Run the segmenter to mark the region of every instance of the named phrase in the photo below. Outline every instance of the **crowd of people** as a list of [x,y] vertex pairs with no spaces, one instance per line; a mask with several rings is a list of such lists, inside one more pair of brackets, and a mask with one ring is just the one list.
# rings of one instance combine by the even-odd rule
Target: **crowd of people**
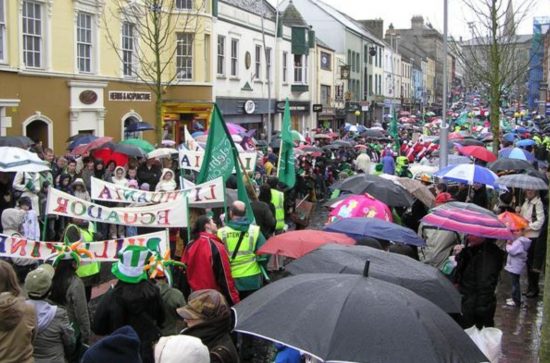
[[[427,243],[425,247],[398,246],[381,241],[371,246],[405,254],[438,268],[449,276],[463,295],[462,316],[455,318],[464,326],[493,327],[496,304],[495,290],[504,267],[513,284],[507,306],[522,307],[520,275],[527,265],[528,277],[527,298],[537,297],[546,241],[547,212],[543,195],[535,190],[525,190],[523,203],[514,192],[497,193],[481,185],[450,185],[436,181],[422,172],[414,176],[409,164],[433,159],[437,148],[404,130],[398,140],[400,147],[391,139],[370,138],[341,130],[340,134],[309,138],[311,145],[302,143],[296,147],[296,186],[290,190],[277,180],[277,151],[270,147],[260,151],[255,171],[246,179],[255,223],[247,218],[247,203],[237,200],[226,210],[191,209],[190,230],[170,229],[170,258],[183,262],[186,268],[175,268],[170,274],[162,269],[153,274],[146,267],[151,253],[146,247],[128,246],[111,267],[95,263],[82,265],[68,256],[52,267],[51,261],[17,258],[0,259],[0,361],[5,362],[237,362],[250,359],[256,339],[232,334],[233,320],[230,307],[261,288],[270,278],[269,256],[255,254],[270,237],[296,227],[291,221],[297,201],[304,199],[315,202],[335,197],[339,192],[330,186],[355,174],[387,174],[418,179],[432,189],[437,206],[453,201],[469,202],[499,213],[507,211],[517,212],[529,222],[526,228],[514,231],[518,238],[507,243],[473,236],[462,237],[457,233],[422,225],[419,220],[428,213],[428,207],[417,201],[409,208],[393,208],[394,221],[417,231]],[[71,242],[122,238],[150,232],[148,228],[92,223],[84,220],[44,214],[48,189],[53,187],[89,202],[92,177],[122,186],[148,191],[172,191],[182,189],[177,159],[130,159],[127,165],[117,166],[115,162],[104,162],[89,155],[83,157],[55,156],[51,149],[36,150],[51,168],[46,172],[0,173],[0,209],[3,234],[37,240]],[[117,280],[91,308],[92,289],[105,279],[110,272]],[[277,345],[276,362],[298,362],[304,357],[288,347]],[[236,189],[235,176],[227,180],[226,187]],[[334,138],[347,143],[335,146]],[[542,143],[532,153],[547,146]],[[193,181],[193,175],[186,173],[186,177]]]

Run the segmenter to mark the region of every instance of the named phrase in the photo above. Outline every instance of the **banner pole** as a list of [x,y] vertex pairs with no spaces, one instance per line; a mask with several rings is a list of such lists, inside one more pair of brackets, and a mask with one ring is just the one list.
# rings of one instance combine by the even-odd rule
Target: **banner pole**
[[252,193],[253,199],[257,201],[257,197],[256,192],[253,186],[247,171],[244,167],[244,166],[241,160],[237,151],[233,149],[233,153],[235,158],[237,159],[242,171],[242,172],[245,176],[246,181],[249,185],[251,189],[250,190]]
[[[188,241],[186,242],[190,243],[191,241],[191,232],[190,219],[190,215],[188,199],[188,194],[187,194],[185,199],[186,205],[186,210],[187,228],[187,233]],[[183,252],[182,255],[183,257]]]

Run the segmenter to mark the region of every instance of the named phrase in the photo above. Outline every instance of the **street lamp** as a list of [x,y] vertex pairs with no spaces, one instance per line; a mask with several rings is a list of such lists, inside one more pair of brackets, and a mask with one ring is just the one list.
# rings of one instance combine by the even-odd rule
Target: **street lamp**
[[357,110],[354,113],[354,114],[356,117],[356,123],[358,126],[359,122],[359,118],[361,115],[361,111]]

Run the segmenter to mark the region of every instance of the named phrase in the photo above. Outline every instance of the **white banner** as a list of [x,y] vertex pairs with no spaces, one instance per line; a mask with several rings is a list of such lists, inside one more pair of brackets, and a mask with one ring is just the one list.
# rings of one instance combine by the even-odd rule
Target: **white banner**
[[204,150],[196,141],[189,132],[186,125],[184,125],[184,134],[185,144],[184,144],[187,148],[188,150],[195,151],[204,151]]
[[151,204],[166,203],[183,199],[187,196],[190,206],[195,207],[200,207],[207,204],[209,205],[216,203],[223,205],[224,198],[223,191],[223,178],[220,177],[208,182],[191,186],[182,190],[178,190],[170,192],[153,192],[123,187],[92,177],[91,180],[91,199],[105,201],[123,203],[146,204]]
[[[98,262],[105,261],[117,261],[118,252],[130,245],[138,245],[147,247],[158,243],[158,248],[162,257],[168,249],[169,244],[167,230],[131,237],[101,241],[82,243],[81,248],[88,251],[94,256],[94,260]],[[53,257],[57,253],[55,246],[63,246],[62,242],[49,242],[29,240],[24,238],[9,236],[0,234],[0,257],[29,258],[40,260],[45,260]],[[92,260],[85,254],[81,254],[83,261]]]
[[187,227],[187,203],[186,198],[181,198],[164,203],[122,208],[110,208],[80,199],[76,197],[53,188],[50,188],[48,192],[46,214],[54,214],[86,220],[104,223],[140,227],[168,228]]
[[[201,166],[203,161],[205,152],[203,151],[194,151],[179,149],[179,162],[181,169],[188,169],[198,171],[200,171]],[[256,164],[257,156],[257,152],[239,152],[239,157],[244,167],[247,172],[254,172]]]

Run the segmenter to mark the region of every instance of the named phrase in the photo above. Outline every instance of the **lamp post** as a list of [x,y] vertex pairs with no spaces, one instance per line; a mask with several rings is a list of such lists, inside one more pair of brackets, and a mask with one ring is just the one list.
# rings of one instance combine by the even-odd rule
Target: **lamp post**
[[356,117],[356,124],[359,125],[359,119],[361,115],[361,111],[357,110],[354,113],[354,114]]
[[447,166],[448,156],[448,133],[446,116],[447,110],[447,71],[448,41],[447,37],[448,33],[448,0],[444,0],[444,23],[443,46],[443,85],[442,120],[440,130],[440,168],[443,168]]

